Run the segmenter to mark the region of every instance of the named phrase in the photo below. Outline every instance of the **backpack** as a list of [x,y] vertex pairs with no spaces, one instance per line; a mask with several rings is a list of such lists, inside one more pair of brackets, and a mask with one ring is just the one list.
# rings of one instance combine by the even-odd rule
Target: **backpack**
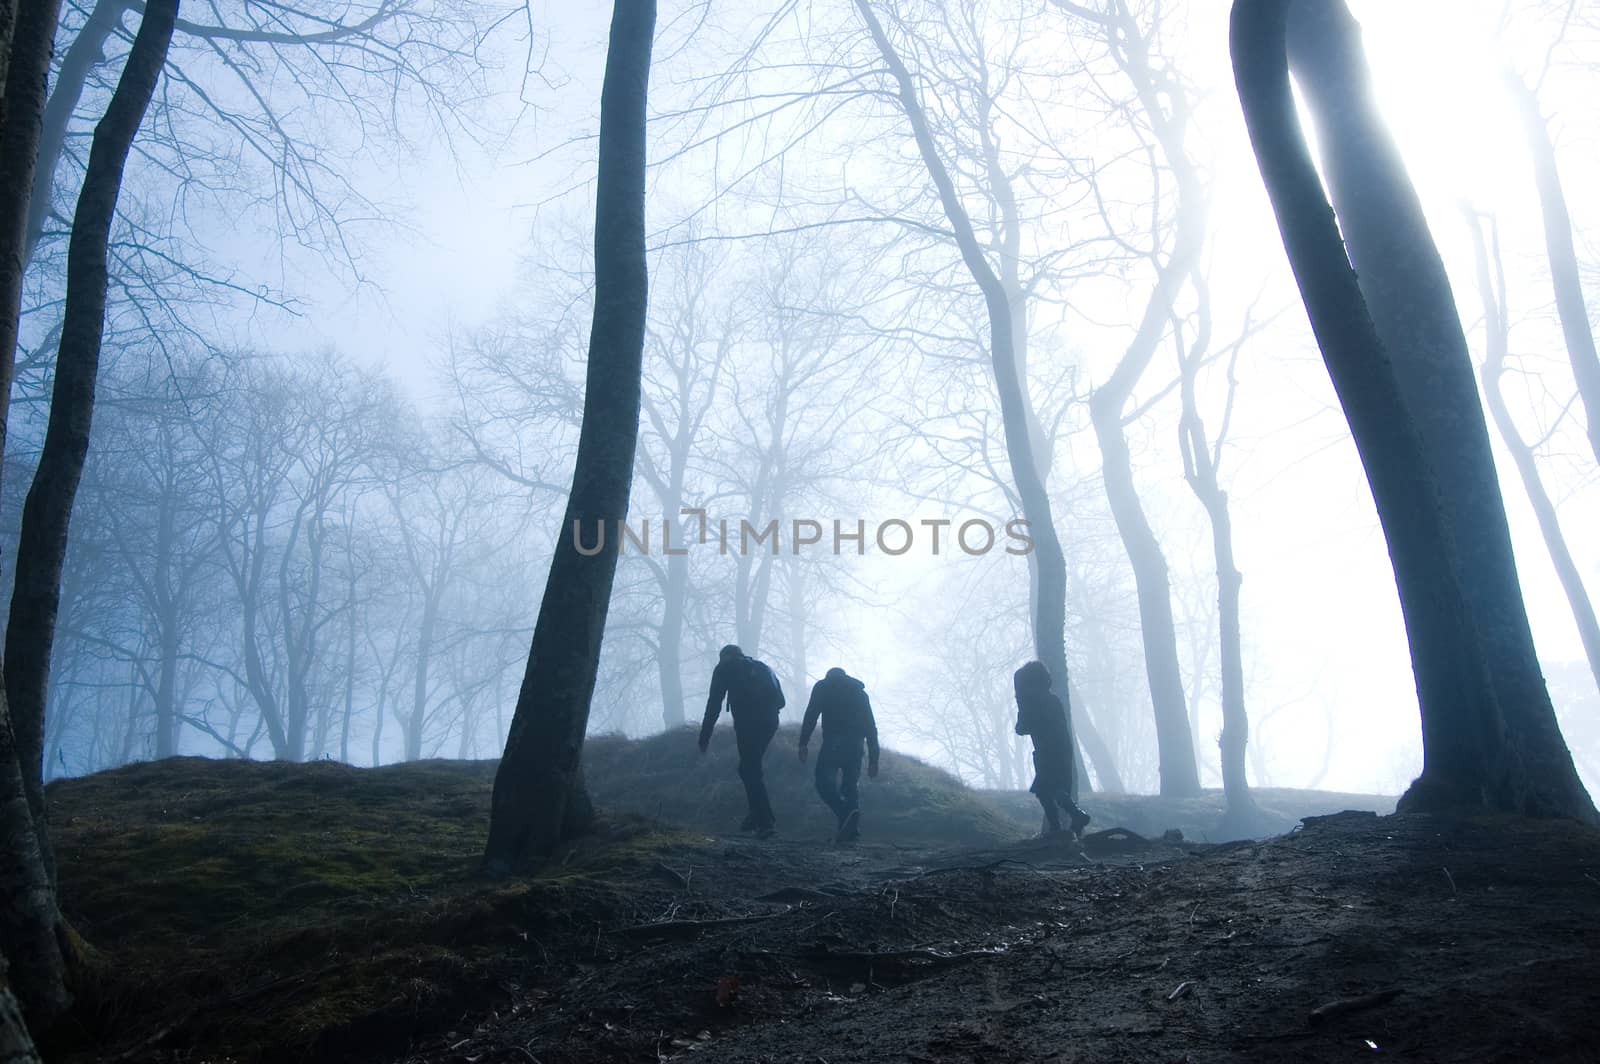
[[786,701],[776,674],[768,665],[754,658],[746,657],[744,663],[745,669],[744,684],[748,698],[753,708],[769,709],[775,712],[783,707]]

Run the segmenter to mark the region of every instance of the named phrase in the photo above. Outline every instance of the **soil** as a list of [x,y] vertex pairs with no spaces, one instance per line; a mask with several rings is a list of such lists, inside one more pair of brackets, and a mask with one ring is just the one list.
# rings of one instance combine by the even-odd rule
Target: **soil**
[[[863,842],[835,846],[778,793],[794,824],[767,841],[736,833],[741,807],[705,811],[727,830],[691,829],[610,811],[596,833],[533,875],[491,884],[473,878],[493,765],[437,762],[375,770],[178,759],[54,785],[51,791],[65,909],[98,956],[72,1025],[50,1048],[57,1059],[200,1061],[698,1062],[1347,1060],[1381,1055],[1423,1061],[1600,1060],[1600,1015],[1594,1007],[1600,933],[1600,832],[1567,822],[1376,815],[1372,811],[1311,818],[1291,835],[1211,845],[1093,826],[1083,844],[1009,836],[940,842],[936,826],[914,826],[913,791],[926,792],[931,821],[955,805],[1007,803],[935,783],[885,754],[883,779],[864,784]],[[875,807],[900,809],[893,831]]]

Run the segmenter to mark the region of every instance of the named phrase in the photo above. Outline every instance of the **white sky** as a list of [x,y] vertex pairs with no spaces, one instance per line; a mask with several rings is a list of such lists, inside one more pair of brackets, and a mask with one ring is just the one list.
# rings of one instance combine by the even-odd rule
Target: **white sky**
[[[1243,571],[1252,712],[1258,720],[1286,706],[1256,733],[1267,743],[1277,784],[1298,785],[1322,760],[1322,713],[1332,713],[1337,745],[1325,788],[1395,792],[1420,766],[1415,699],[1391,573],[1364,482],[1297,302],[1274,334],[1253,346],[1240,368],[1241,390],[1234,437],[1245,448],[1229,455],[1238,559]],[[519,297],[518,261],[542,217],[535,207],[587,166],[587,144],[530,164],[517,163],[594,129],[607,16],[598,4],[538,9],[553,21],[551,55],[560,57],[559,89],[545,94],[508,144],[454,158],[439,145],[422,145],[402,173],[373,175],[388,197],[410,205],[404,220],[415,230],[368,248],[372,287],[356,291],[330,277],[299,322],[252,325],[254,341],[280,348],[330,346],[387,365],[419,399],[436,391],[430,376],[447,331],[480,322]],[[1455,201],[1463,197],[1498,214],[1507,255],[1514,317],[1529,318],[1514,335],[1514,354],[1541,356],[1560,388],[1559,333],[1545,320],[1550,300],[1540,261],[1542,238],[1521,135],[1499,90],[1496,71],[1505,54],[1522,70],[1537,68],[1548,33],[1536,26],[1496,35],[1483,5],[1437,0],[1351,0],[1362,23],[1387,117],[1402,145],[1456,279],[1458,301],[1470,330],[1477,321],[1477,297]],[[1205,120],[1218,163],[1215,217],[1219,287],[1249,293],[1270,276],[1281,287],[1287,271],[1233,99],[1225,46],[1226,4],[1196,4],[1188,74],[1214,88]],[[1550,663],[1582,662],[1576,634],[1510,462],[1501,461],[1523,580],[1542,656]],[[1593,139],[1595,76],[1562,68],[1545,87],[1578,223],[1600,165]],[[1592,594],[1600,594],[1600,493],[1591,464],[1586,479],[1563,479],[1562,516]],[[1193,506],[1173,460],[1140,474],[1173,513]],[[893,692],[911,684],[892,645],[883,647],[879,702],[893,742]],[[1178,529],[1163,529],[1171,556],[1189,548],[1170,542],[1173,535],[1206,535],[1199,521],[1186,518]],[[901,566],[886,586],[915,583],[920,574]],[[1085,462],[1098,457],[1091,441],[1073,442]],[[1212,737],[1199,735],[1196,749],[1214,757]],[[1591,688],[1587,713],[1600,712]]]

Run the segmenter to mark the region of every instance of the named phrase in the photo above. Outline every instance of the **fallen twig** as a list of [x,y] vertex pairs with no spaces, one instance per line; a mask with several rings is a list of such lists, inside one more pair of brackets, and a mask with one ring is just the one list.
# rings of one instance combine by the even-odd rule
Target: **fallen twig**
[[1167,996],[1166,1001],[1171,1002],[1187,996],[1191,993],[1193,986],[1193,982],[1187,980],[1182,982],[1172,991]]
[[793,907],[786,905],[782,911],[755,915],[694,920],[674,920],[660,921],[615,929],[612,934],[634,937],[692,937],[708,929],[758,922],[783,916],[792,911]]
[[1312,1010],[1307,1021],[1312,1025],[1317,1025],[1331,1018],[1368,1009],[1388,1002],[1401,993],[1400,988],[1393,988],[1349,998],[1334,1000]]

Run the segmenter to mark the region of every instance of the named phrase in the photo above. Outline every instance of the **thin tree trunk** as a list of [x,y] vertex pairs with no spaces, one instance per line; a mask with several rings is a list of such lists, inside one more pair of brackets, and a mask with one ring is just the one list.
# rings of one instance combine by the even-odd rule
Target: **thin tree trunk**
[[1145,666],[1157,732],[1160,790],[1162,797],[1194,797],[1201,790],[1178,653],[1167,562],[1138,497],[1122,420],[1122,400],[1099,389],[1091,399],[1091,417],[1103,456],[1103,480],[1110,507],[1134,574]]
[[1496,235],[1493,253],[1494,275],[1491,279],[1491,256],[1477,217],[1469,211],[1467,217],[1473,236],[1478,282],[1484,305],[1486,344],[1482,373],[1484,392],[1492,419],[1519,472],[1557,574],[1567,598],[1595,684],[1600,688],[1600,624],[1560,525],[1556,509],[1542,482],[1533,450],[1521,436],[1505,402],[1501,382],[1508,350],[1509,324],[1506,315],[1505,283]]
[[[626,519],[637,445],[648,286],[645,240],[646,103],[656,11],[655,0],[616,0],[613,14],[602,93],[596,190],[595,291],[583,415],[573,481],[532,640],[526,672],[495,782],[484,865],[489,874],[503,875],[588,828],[594,813],[583,783],[581,757],[618,556],[617,525]],[[592,536],[598,524],[614,533],[609,548],[587,557],[579,552],[573,534],[581,528]]]
[[19,6],[8,3],[6,9],[14,15],[0,50],[6,57],[3,71],[4,99],[0,106],[0,459],[4,454],[19,325],[30,195],[37,163],[54,35],[59,16],[60,0],[29,0]]
[[419,629],[411,713],[406,721],[404,761],[421,760],[423,732],[427,711],[428,681],[438,609],[438,587],[434,586],[427,589],[423,612]]
[[1580,398],[1585,410],[1588,438],[1597,462],[1600,462],[1600,361],[1583,294],[1578,262],[1573,243],[1572,225],[1559,172],[1555,151],[1536,96],[1517,75],[1508,73],[1505,80],[1518,109],[1533,158],[1535,179],[1541,203],[1549,263],[1558,313]]
[[121,16],[129,9],[126,0],[98,0],[68,48],[56,73],[56,82],[44,107],[38,149],[38,160],[34,170],[28,210],[22,263],[24,270],[30,267],[51,209],[55,175],[64,150],[71,119],[81,101],[90,72],[105,59],[105,44],[120,23]]
[[1424,772],[1407,794],[1425,805],[1476,806],[1596,819],[1592,804],[1556,806],[1529,784],[1527,769],[1508,737],[1460,576],[1457,549],[1423,442],[1405,402],[1397,372],[1370,316],[1357,277],[1341,246],[1341,234],[1301,131],[1290,86],[1285,41],[1289,0],[1235,0],[1229,34],[1235,77],[1251,140],[1315,334],[1365,469],[1392,559],[1411,652],[1423,722]]
[[[1099,791],[1116,794],[1126,793],[1126,786],[1121,777],[1113,755],[1089,712],[1088,704],[1074,681],[1069,677],[1068,687],[1073,716],[1073,721],[1081,754],[1086,754],[1095,774]],[[1088,780],[1083,780],[1082,789],[1088,789]]]
[[[1207,512],[1212,532],[1214,561],[1218,590],[1218,621],[1223,727],[1219,743],[1224,794],[1227,806],[1223,824],[1235,834],[1249,834],[1258,811],[1249,790],[1247,771],[1248,714],[1245,701],[1240,606],[1242,577],[1236,566],[1227,493],[1221,486],[1218,471],[1221,439],[1226,433],[1226,419],[1214,452],[1198,409],[1196,378],[1209,341],[1209,290],[1203,282],[1199,285],[1202,302],[1200,335],[1187,355],[1179,350],[1181,412],[1179,438],[1186,480]],[[1230,366],[1228,399],[1231,406],[1234,385]]]
[[[1070,680],[1065,653],[1065,607],[1066,563],[1054,522],[1051,505],[1029,431],[1026,402],[1016,364],[1015,318],[1003,283],[989,264],[946,166],[940,156],[912,78],[866,0],[854,1],[886,66],[895,80],[899,97],[927,172],[936,189],[964,264],[983,295],[990,328],[990,356],[1001,408],[1007,454],[1033,547],[1038,573],[1033,629],[1035,653],[1050,672],[1057,695],[1070,703]],[[1074,771],[1069,790],[1078,792],[1078,773]],[[1071,731],[1072,713],[1068,705],[1068,726]]]
[[127,156],[160,76],[176,19],[177,0],[154,0],[149,5],[119,81],[93,137],[88,166],[76,208],[68,259],[67,293],[48,424],[38,466],[23,508],[12,602],[6,634],[5,681],[24,781],[34,813],[40,852],[53,881],[53,861],[45,826],[42,763],[46,688],[71,510],[88,448],[107,292],[107,246]]
[[[657,653],[659,678],[663,703],[663,725],[669,731],[685,725],[684,695],[682,681],[682,640],[685,610],[688,594],[688,557],[674,554],[666,558],[666,577],[663,587],[663,603],[660,640]],[[685,547],[685,541],[679,538],[676,549]],[[676,524],[677,518],[667,518]]]
[[[1410,412],[1440,490],[1446,526],[1461,563],[1457,571],[1485,659],[1495,664],[1488,677],[1513,743],[1528,761],[1526,806],[1593,815],[1594,807],[1574,769],[1542,677],[1516,569],[1509,528],[1468,348],[1446,272],[1395,144],[1381,121],[1362,52],[1359,29],[1342,0],[1296,0],[1289,19],[1289,54],[1322,140],[1326,179],[1349,256],[1377,332],[1391,356],[1404,407]],[[1462,777],[1433,792],[1445,802],[1477,785]],[[1427,805],[1429,788],[1424,787],[1405,803],[1408,809]]]

